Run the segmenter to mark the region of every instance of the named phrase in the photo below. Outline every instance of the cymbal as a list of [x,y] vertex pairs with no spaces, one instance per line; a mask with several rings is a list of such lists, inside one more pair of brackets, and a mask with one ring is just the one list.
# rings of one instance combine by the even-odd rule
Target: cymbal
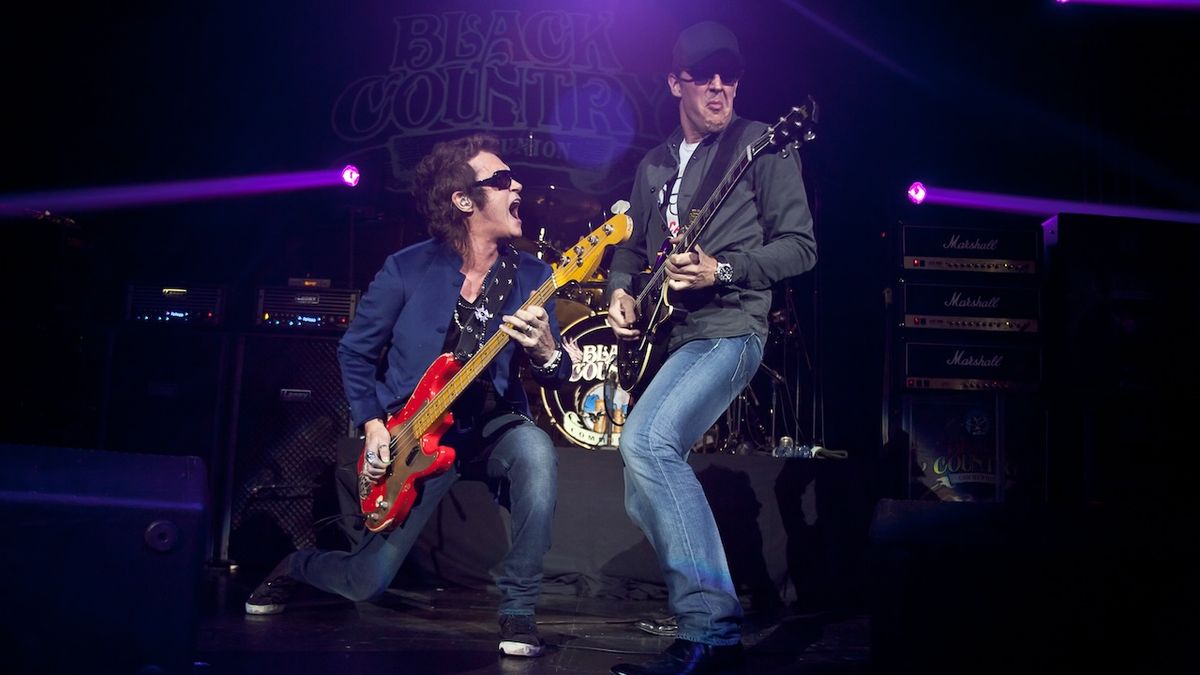
[[557,259],[561,251],[547,242],[542,242],[524,237],[518,237],[510,240],[509,242],[514,249],[536,255],[540,253],[544,252],[547,259],[552,261]]
[[522,218],[529,216],[531,221],[539,225],[575,224],[598,215],[602,210],[599,200],[595,197],[574,189],[551,185],[546,186],[527,186],[522,189],[521,210]]

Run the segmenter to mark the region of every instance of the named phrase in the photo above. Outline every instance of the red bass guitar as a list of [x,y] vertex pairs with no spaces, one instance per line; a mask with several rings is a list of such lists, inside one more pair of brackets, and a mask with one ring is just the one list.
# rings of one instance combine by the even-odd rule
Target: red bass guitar
[[[459,363],[450,353],[442,354],[428,368],[403,408],[387,420],[390,437],[390,463],[383,477],[374,482],[363,474],[364,457],[359,458],[359,498],[367,529],[373,532],[383,531],[403,523],[415,502],[421,480],[450,469],[455,459],[455,449],[441,444],[441,438],[454,422],[450,407],[457,398],[509,342],[507,335],[497,330],[466,363]],[[606,247],[627,240],[632,230],[632,220],[623,214],[614,216],[566,251],[553,268],[553,273],[522,306],[543,305],[560,287],[589,278],[597,268]]]

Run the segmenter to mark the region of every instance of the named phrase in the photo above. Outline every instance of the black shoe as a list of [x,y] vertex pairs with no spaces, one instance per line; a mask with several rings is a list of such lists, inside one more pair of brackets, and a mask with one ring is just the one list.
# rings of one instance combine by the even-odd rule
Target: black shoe
[[743,661],[742,644],[723,646],[711,645],[676,639],[657,659],[645,664],[617,664],[610,669],[616,675],[710,675],[737,668]]
[[499,619],[500,631],[499,651],[506,655],[528,657],[538,657],[544,652],[545,646],[539,634],[533,617],[524,615],[501,615]]
[[645,632],[658,636],[675,637],[678,631],[676,619],[673,615],[656,619],[655,617],[641,619],[635,622],[635,627]]
[[284,610],[294,591],[299,582],[286,574],[291,556],[290,555],[281,560],[249,597],[245,603],[245,613],[255,615],[278,614]]

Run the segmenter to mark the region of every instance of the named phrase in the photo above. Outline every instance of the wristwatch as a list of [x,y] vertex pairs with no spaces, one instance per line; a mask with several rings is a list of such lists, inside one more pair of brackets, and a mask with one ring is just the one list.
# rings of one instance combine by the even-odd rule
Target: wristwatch
[[731,283],[733,279],[733,272],[731,264],[727,262],[723,256],[716,256],[716,265],[715,278],[718,283],[723,285],[727,285]]

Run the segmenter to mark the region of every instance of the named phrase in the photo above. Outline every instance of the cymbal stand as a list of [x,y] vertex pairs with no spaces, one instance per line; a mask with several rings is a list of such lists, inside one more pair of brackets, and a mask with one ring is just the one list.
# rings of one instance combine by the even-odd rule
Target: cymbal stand
[[747,454],[759,448],[760,444],[755,438],[751,424],[758,424],[757,434],[761,436],[766,434],[766,429],[762,427],[761,421],[751,416],[748,411],[752,409],[748,404],[747,397],[753,397],[755,406],[758,406],[758,399],[752,387],[748,384],[729,406],[725,413],[725,424],[728,434],[717,452],[733,454]]
[[728,434],[717,451],[724,454],[737,454],[744,442],[742,438],[742,425],[745,414],[745,390],[737,395],[732,403],[725,411],[725,418]]

